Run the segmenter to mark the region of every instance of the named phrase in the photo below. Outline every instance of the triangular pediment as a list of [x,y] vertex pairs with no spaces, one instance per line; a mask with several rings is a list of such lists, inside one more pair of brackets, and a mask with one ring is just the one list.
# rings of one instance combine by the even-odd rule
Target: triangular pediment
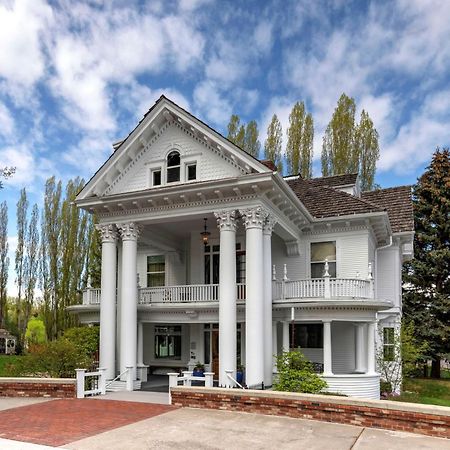
[[[175,150],[180,156],[180,180],[169,185],[221,179],[243,176],[253,173],[270,172],[268,168],[233,144],[207,125],[168,99],[162,96],[123,142],[116,146],[113,154],[97,172],[78,195],[77,200],[86,199],[94,196],[98,197],[161,187],[153,184],[153,172],[161,171],[161,185],[167,185],[167,156]],[[187,173],[188,166],[195,165],[195,178],[189,181]]]

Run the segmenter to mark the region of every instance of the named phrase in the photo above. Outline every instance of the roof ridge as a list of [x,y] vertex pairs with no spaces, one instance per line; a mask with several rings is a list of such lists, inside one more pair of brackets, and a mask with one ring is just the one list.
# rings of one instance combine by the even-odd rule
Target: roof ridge
[[[350,172],[352,173],[347,173],[332,175],[323,176],[319,177],[313,177],[309,179],[309,180],[324,179],[336,177],[341,177],[350,175],[354,175],[358,176],[359,175],[358,172]],[[307,181],[309,181],[308,180],[304,180]]]
[[408,185],[409,184],[406,185],[394,186],[383,188],[372,190],[362,191],[361,194],[364,195],[375,193],[382,191],[392,190],[406,188],[411,188],[415,185],[412,184]]

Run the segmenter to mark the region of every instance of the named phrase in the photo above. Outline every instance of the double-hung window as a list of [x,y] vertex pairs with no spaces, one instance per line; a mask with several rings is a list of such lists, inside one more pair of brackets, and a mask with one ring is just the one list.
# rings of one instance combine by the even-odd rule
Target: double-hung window
[[180,172],[181,162],[180,153],[177,151],[171,151],[167,157],[167,183],[178,182],[180,181]]
[[321,278],[324,276],[325,268],[325,262],[328,261],[328,272],[331,278],[336,278],[336,241],[328,241],[326,242],[311,243],[311,278]]
[[155,256],[147,256],[147,287],[159,287],[165,285],[165,255],[159,255]]
[[385,361],[395,361],[395,329],[392,327],[384,327],[383,330],[383,356]]

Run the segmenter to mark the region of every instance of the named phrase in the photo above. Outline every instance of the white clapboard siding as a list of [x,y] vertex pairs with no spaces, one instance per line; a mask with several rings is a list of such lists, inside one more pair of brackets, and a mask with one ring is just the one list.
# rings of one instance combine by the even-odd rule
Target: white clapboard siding
[[376,270],[377,274],[376,281],[376,290],[378,298],[392,301],[395,306],[400,306],[401,296],[401,266],[400,249],[396,246],[391,246],[391,247],[378,251],[377,258],[377,266]]
[[340,373],[351,373],[355,367],[354,348],[355,350],[355,330],[353,324],[348,322],[332,322],[331,328],[332,338],[332,367],[333,373],[339,374]]

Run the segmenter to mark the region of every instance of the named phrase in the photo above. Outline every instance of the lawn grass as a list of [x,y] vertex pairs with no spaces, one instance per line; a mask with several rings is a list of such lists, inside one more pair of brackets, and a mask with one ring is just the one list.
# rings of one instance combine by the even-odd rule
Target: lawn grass
[[397,397],[390,397],[393,401],[400,401],[445,406],[450,407],[450,379],[412,378],[404,379],[403,387],[403,391],[401,395]]
[[14,355],[0,355],[0,376],[5,377],[3,376],[8,376],[6,372],[5,373],[6,367],[7,365],[12,363],[12,364],[21,358],[22,358],[22,356]]

